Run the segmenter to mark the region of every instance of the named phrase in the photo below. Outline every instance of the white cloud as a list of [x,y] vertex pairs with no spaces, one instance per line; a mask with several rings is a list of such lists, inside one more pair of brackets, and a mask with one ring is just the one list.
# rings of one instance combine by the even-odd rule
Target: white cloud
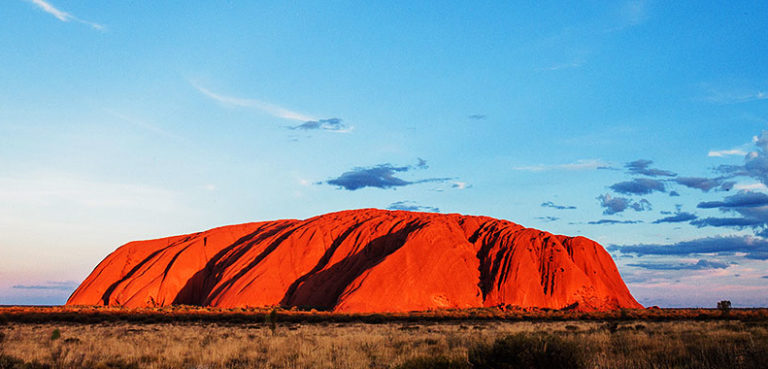
[[105,28],[103,25],[96,23],[80,19],[69,13],[58,9],[49,3],[43,0],[27,0],[29,1],[37,6],[43,11],[52,15],[61,21],[65,22],[74,21],[91,26],[93,28],[99,30],[104,30]]
[[740,149],[732,149],[728,150],[715,150],[709,151],[708,156],[711,157],[720,157],[737,155],[738,156],[743,156],[747,154],[746,152]]
[[468,188],[468,184],[464,182],[457,181],[452,183],[452,188],[456,189],[461,190]]
[[768,92],[752,88],[731,88],[733,87],[723,88],[705,86],[707,95],[702,99],[705,101],[717,104],[736,104],[768,99]]
[[737,190],[762,191],[767,190],[768,190],[768,188],[765,184],[761,183],[750,183],[748,184],[735,184],[733,188]]
[[194,83],[191,84],[204,95],[220,103],[227,105],[241,107],[255,108],[275,117],[303,122],[312,121],[317,121],[317,119],[313,117],[297,112],[269,103],[254,99],[227,96],[216,93]]
[[532,171],[536,172],[540,171],[557,170],[592,170],[610,167],[610,165],[600,160],[591,159],[587,160],[578,160],[572,163],[560,164],[552,164],[548,165],[544,164],[527,166],[512,167],[513,170],[526,171]]
[[551,65],[547,67],[539,68],[536,70],[543,71],[554,71],[566,69],[571,69],[578,68],[582,67],[585,63],[583,59],[575,59],[575,60],[568,62],[556,64]]

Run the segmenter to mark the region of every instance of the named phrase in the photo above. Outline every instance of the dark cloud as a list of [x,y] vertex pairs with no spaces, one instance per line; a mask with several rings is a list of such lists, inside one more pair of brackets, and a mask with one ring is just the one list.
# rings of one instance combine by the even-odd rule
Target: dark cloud
[[661,218],[653,222],[654,224],[667,223],[673,223],[686,222],[691,221],[697,219],[697,216],[691,213],[684,212],[680,212],[668,217]]
[[416,203],[412,201],[399,201],[389,205],[386,209],[393,210],[403,210],[407,211],[428,212],[440,212],[439,208],[435,207],[426,206],[422,206],[416,205]]
[[768,275],[766,275],[764,276],[760,277],[763,278],[768,279]]
[[408,166],[396,167],[389,163],[382,164],[372,167],[356,167],[349,171],[342,173],[339,177],[328,180],[324,183],[336,186],[343,189],[352,191],[367,187],[379,188],[384,189],[393,188],[428,182],[442,182],[450,180],[452,178],[431,178],[412,181],[405,180],[397,177],[397,173],[403,173],[415,169],[422,169],[426,168],[426,161],[420,159],[416,166]]
[[426,160],[425,160],[421,158],[417,158],[417,161],[416,168],[421,169],[428,169],[429,167],[427,164]]
[[316,130],[339,131],[345,131],[349,129],[339,118],[330,118],[328,119],[323,119],[315,121],[307,121],[299,125],[289,127],[290,129],[299,130]]
[[768,205],[768,195],[763,193],[748,191],[742,191],[732,196],[725,197],[723,201],[700,202],[696,207],[706,209],[715,208],[731,209],[749,207],[759,207]]
[[478,120],[485,120],[487,117],[487,115],[483,114],[472,114],[468,116],[469,119]]
[[534,219],[544,220],[542,221],[550,222],[559,220],[561,218],[550,216],[544,216],[542,217],[537,217]]
[[634,209],[636,211],[645,211],[650,210],[652,209],[651,204],[648,200],[644,199],[641,199],[640,201],[630,204],[630,208]]
[[640,263],[626,264],[630,266],[653,270],[696,270],[719,269],[726,269],[731,265],[729,264],[717,261],[709,261],[701,258],[697,263]]
[[600,202],[600,206],[604,208],[603,214],[610,215],[622,212],[628,209],[632,209],[636,211],[643,211],[652,209],[649,201],[642,199],[640,201],[636,202],[624,197],[613,197],[609,194],[605,194],[597,197]]
[[678,197],[681,195],[676,191],[670,191],[669,196],[672,197]]
[[627,168],[629,174],[651,176],[651,177],[664,176],[672,177],[678,175],[675,173],[670,171],[658,169],[650,168],[650,165],[654,162],[650,160],[639,159],[625,164],[625,168]]
[[704,218],[691,222],[691,224],[700,227],[729,227],[738,229],[742,229],[748,227],[753,229],[757,235],[768,236],[768,195],[762,193],[750,191],[741,191],[734,195],[726,197],[721,201],[714,201],[702,202],[697,205],[698,208],[707,209],[717,209],[723,212],[739,213],[740,217],[714,217]]
[[730,227],[737,228],[752,227],[756,227],[764,224],[764,221],[756,219],[744,218],[725,218],[709,217],[696,220],[689,223],[700,228],[708,226],[715,227]]
[[730,191],[736,183],[733,181],[727,181],[725,177],[712,178],[696,177],[680,177],[674,179],[674,182],[690,188],[698,189],[704,192],[707,192],[714,188],[723,191]]
[[632,221],[634,220],[624,220],[624,221],[609,219],[599,219],[601,220],[587,222],[589,223],[587,224],[598,225],[604,225],[625,224],[634,224],[641,223],[643,222],[638,220]]
[[576,207],[574,206],[559,205],[555,204],[551,201],[548,201],[541,204],[542,207],[547,207],[556,209],[561,210],[567,210],[576,209]]
[[719,236],[703,238],[666,245],[656,244],[649,244],[627,245],[623,246],[613,245],[606,248],[610,251],[619,251],[623,253],[631,253],[639,256],[648,255],[662,255],[685,256],[697,254],[706,254],[729,255],[737,252],[741,253],[745,253],[747,258],[762,260],[768,260],[768,240],[750,236],[735,236],[721,237]]
[[658,180],[645,178],[636,178],[630,181],[620,182],[610,186],[610,188],[619,193],[627,195],[642,195],[649,194],[655,191],[665,192],[665,186],[663,182]]

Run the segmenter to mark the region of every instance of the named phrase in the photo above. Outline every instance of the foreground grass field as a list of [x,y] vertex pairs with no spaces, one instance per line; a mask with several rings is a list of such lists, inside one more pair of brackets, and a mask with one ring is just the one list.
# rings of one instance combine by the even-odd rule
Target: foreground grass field
[[140,321],[104,319],[87,323],[10,314],[2,309],[0,325],[0,368],[350,368],[764,368],[768,367],[768,321],[748,313],[749,319],[736,319],[737,311],[719,319],[639,320],[626,317],[632,314],[626,311],[623,319],[509,321],[500,319],[392,320],[369,324],[362,319],[338,322],[329,319],[312,322],[288,319],[288,313],[260,314],[252,311],[253,321],[240,317],[235,321],[192,321],[188,319],[152,323],[153,318],[142,317]]

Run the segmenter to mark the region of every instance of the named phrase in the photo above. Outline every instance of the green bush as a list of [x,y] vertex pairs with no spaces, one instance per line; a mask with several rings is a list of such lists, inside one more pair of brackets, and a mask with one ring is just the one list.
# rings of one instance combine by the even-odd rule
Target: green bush
[[54,331],[53,331],[50,339],[52,340],[56,340],[60,338],[61,337],[61,333],[59,329],[54,329]]
[[419,357],[407,360],[395,368],[399,369],[468,369],[472,367],[465,361],[456,360],[441,356],[434,357]]
[[469,349],[469,361],[474,369],[576,369],[586,368],[586,352],[573,341],[549,334],[539,335],[521,333],[500,338],[491,344],[481,344]]

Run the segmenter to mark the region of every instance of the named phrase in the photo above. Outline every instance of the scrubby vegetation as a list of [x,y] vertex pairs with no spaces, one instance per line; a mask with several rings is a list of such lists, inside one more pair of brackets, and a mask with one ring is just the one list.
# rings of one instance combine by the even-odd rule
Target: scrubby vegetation
[[[11,321],[0,327],[0,368],[114,368],[127,369],[150,368],[377,368],[425,369],[518,368],[613,368],[619,369],[662,368],[763,368],[768,361],[768,320],[723,320],[644,321],[632,320],[578,321],[514,321],[494,320],[407,321],[370,324],[359,322],[298,322],[267,319],[270,312],[263,313],[261,322],[214,322],[129,323],[121,321],[106,321],[90,324],[65,322],[27,323]],[[52,333],[58,330],[60,338],[52,340]]]
[[276,321],[286,323],[317,322],[339,323],[358,322],[374,324],[405,322],[444,322],[474,320],[483,321],[612,321],[644,320],[651,321],[706,320],[734,320],[749,321],[768,320],[768,309],[763,308],[751,309],[731,309],[729,301],[723,301],[728,303],[727,308],[728,313],[724,313],[723,304],[719,303],[717,309],[662,309],[658,308],[638,309],[626,309],[602,312],[589,312],[570,309],[556,310],[549,309],[521,308],[512,306],[466,309],[452,309],[399,313],[337,313],[309,308],[305,310],[294,309],[288,310],[275,307],[253,308],[238,308],[228,309],[182,305],[157,308],[135,308],[83,306],[28,307],[0,307],[0,326],[8,322],[36,323],[55,322],[88,323],[117,322],[144,323],[197,322],[249,324]]

